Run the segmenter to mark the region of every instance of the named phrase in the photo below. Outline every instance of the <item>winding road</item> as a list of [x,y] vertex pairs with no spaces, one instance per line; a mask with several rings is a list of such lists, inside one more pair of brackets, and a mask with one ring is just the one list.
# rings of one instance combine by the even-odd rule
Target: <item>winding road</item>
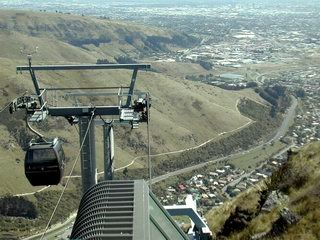
[[[290,122],[293,121],[295,114],[295,110],[297,106],[297,99],[292,96],[292,103],[290,107],[287,111],[286,115],[281,125],[278,130],[275,134],[275,136],[271,138],[268,142],[262,144],[254,147],[244,152],[248,153],[263,145],[279,139],[287,132],[290,126]],[[213,160],[188,167],[181,169],[159,176],[152,179],[152,183],[155,183],[177,175],[201,168],[209,164],[223,160],[227,158],[232,157],[243,154],[243,152],[233,154]],[[154,157],[175,154],[185,152],[191,150],[197,149],[213,141],[222,135],[234,132],[246,127],[254,122],[250,118],[247,123],[237,128],[227,132],[221,132],[216,136],[196,146],[179,150],[162,153],[156,154],[152,154],[151,157]],[[130,163],[126,165],[119,168],[115,169],[115,171],[119,171],[129,167],[134,164],[136,160],[147,157],[147,154],[142,156],[138,156],[132,159]],[[17,194],[13,196],[24,196],[33,195],[38,192],[40,192],[50,187],[51,186],[47,186],[34,192]],[[70,178],[80,178],[80,175],[76,175],[74,176],[70,176]],[[104,174],[104,171],[102,171],[97,174],[100,175]],[[236,106],[238,105],[239,101],[237,101]],[[68,179],[68,176],[64,177]]]
[[[247,178],[248,177],[256,171],[256,169],[258,169],[262,167],[265,163],[266,162],[262,162],[260,165],[253,170],[249,172],[242,175],[238,178],[224,186],[222,189],[223,192],[227,192],[226,191],[229,186],[236,186],[243,178]],[[291,144],[274,155],[272,156],[275,157],[279,156],[281,155],[288,151],[291,148],[295,146],[295,144]],[[225,195],[229,198],[231,197],[227,194]]]
[[188,167],[181,169],[156,177],[152,179],[152,183],[156,183],[158,182],[166,179],[173,176],[176,176],[183,173],[190,172],[190,171],[204,167],[208,164],[215,163],[228,158],[243,155],[244,153],[247,154],[256,149],[266,144],[268,144],[274,141],[278,140],[284,136],[289,129],[290,125],[290,121],[291,123],[294,119],[295,115],[295,110],[298,104],[297,99],[292,96],[292,102],[290,108],[287,110],[286,115],[281,125],[278,129],[274,136],[266,142],[250,149],[245,151],[233,154],[223,157],[216,159],[203,163],[198,164]]
[[[249,118],[247,118],[248,122],[241,126],[227,132],[222,132],[220,133],[216,136],[196,146],[188,148],[173,151],[162,153],[149,155],[152,157],[155,157],[180,153],[188,151],[197,149],[213,141],[219,137],[225,134],[231,133],[242,129],[255,122]],[[134,164],[137,160],[146,157],[148,157],[148,155],[141,155],[143,156],[138,156],[133,158],[130,163],[124,166],[118,168],[113,171],[119,171],[129,167]],[[23,196],[34,195],[34,194],[42,191],[50,187],[51,186],[46,186],[36,191],[28,193],[24,193],[13,195],[16,196]],[[66,176],[63,178],[81,178],[81,175],[74,175],[72,176]],[[236,110],[239,112],[238,107],[237,107],[239,103],[240,100],[238,99],[235,105]],[[100,175],[104,174],[104,171],[102,171],[97,173]]]

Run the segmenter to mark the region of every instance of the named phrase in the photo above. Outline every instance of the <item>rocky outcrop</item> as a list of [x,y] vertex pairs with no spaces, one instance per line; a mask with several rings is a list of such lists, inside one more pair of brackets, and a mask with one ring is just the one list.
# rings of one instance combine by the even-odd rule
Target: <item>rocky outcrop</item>
[[263,192],[258,192],[259,196],[258,201],[255,206],[250,205],[246,207],[242,205],[237,206],[226,221],[224,225],[222,230],[218,234],[219,237],[226,236],[228,237],[231,233],[235,232],[240,231],[247,227],[252,219],[256,217],[261,211],[262,207],[265,203],[268,196],[269,195],[267,191],[261,191]]
[[287,195],[280,193],[282,192],[276,191],[272,191],[269,195],[262,207],[262,211],[270,212],[273,208],[282,204],[287,203],[289,199]]
[[219,234],[219,236],[229,236],[232,232],[239,231],[245,228],[249,223],[255,215],[255,213],[253,212],[249,212],[248,210],[244,210],[237,206],[235,210],[226,221],[222,230]]
[[251,237],[251,240],[269,239],[273,239],[280,236],[291,226],[295,224],[299,221],[300,217],[298,216],[287,208],[283,208],[280,212],[280,215],[278,219],[272,224],[272,229],[268,232],[264,232],[256,234]]
[[269,237],[275,237],[280,235],[286,231],[290,226],[296,224],[299,220],[300,218],[294,213],[287,208],[283,208],[280,212],[280,215],[278,219],[272,224],[272,228],[268,234],[266,235]]

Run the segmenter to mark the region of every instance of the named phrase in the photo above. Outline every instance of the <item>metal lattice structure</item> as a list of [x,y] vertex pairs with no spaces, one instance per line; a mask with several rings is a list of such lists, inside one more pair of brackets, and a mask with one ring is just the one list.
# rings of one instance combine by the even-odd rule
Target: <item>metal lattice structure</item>
[[[71,125],[75,124],[79,124],[79,134],[80,142],[84,142],[81,151],[81,171],[83,192],[86,192],[89,188],[97,183],[96,155],[95,146],[95,125],[104,125],[104,144],[105,180],[111,180],[113,169],[113,133],[112,128],[114,124],[124,124],[131,125],[132,129],[138,128],[140,122],[147,122],[146,105],[149,97],[141,98],[141,93],[140,91],[138,99],[134,99],[135,93],[134,89],[137,78],[138,71],[150,69],[150,64],[102,64],[80,65],[45,65],[37,66],[31,64],[31,57],[29,57],[29,66],[16,66],[16,73],[29,72],[35,89],[35,95],[21,97],[11,103],[11,113],[20,108],[25,108],[28,116],[27,127],[42,139],[44,137],[41,134],[32,128],[29,123],[43,121],[47,116],[58,117],[65,117]],[[96,87],[81,87],[67,88],[59,87],[41,88],[35,72],[42,71],[67,71],[120,70],[132,70],[131,82],[126,86],[110,87],[106,86]],[[84,97],[89,98],[98,96],[115,96],[117,99],[117,103],[110,105],[106,105],[103,101],[99,103],[91,103],[86,101],[81,104],[77,101],[76,105],[71,105],[67,99],[71,98]],[[70,105],[66,106],[57,106],[57,91],[62,91],[62,98]],[[48,93],[55,97],[51,103],[47,97]],[[90,119],[99,116],[101,119],[95,119],[91,123]],[[86,129],[90,129],[88,133],[85,138]],[[106,120],[101,121],[102,117],[106,117]],[[143,93],[146,97],[149,93]]]

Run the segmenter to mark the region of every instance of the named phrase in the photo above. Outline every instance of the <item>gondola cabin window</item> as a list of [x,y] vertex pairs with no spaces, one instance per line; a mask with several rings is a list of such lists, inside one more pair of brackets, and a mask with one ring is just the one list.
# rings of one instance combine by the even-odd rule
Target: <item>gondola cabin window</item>
[[39,162],[48,161],[56,159],[56,157],[54,149],[50,148],[51,149],[35,149],[31,151],[30,152],[29,158],[30,162]]

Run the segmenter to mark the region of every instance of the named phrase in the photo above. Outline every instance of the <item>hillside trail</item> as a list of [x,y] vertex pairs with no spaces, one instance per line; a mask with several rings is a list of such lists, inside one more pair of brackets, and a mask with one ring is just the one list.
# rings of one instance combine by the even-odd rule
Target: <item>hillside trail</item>
[[[245,116],[248,120],[248,122],[247,122],[243,125],[239,127],[226,132],[221,132],[214,137],[209,139],[202,143],[198,145],[191,147],[178,150],[161,153],[156,154],[152,154],[149,156],[154,157],[163,156],[169,155],[186,152],[186,151],[193,150],[197,149],[210,143],[215,140],[219,137],[226,134],[229,134],[242,129],[246,127],[255,122],[251,119]],[[131,166],[139,159],[143,158],[148,157],[148,155],[140,155],[142,156],[137,156],[132,159],[127,165],[117,168],[114,171],[116,172],[122,170]],[[22,193],[14,195],[15,196],[24,196],[33,195],[37,193],[47,189],[51,187],[50,186],[46,186],[34,192],[26,193]],[[241,114],[238,108],[238,105],[240,101],[240,99],[239,98],[236,102],[235,107],[236,111],[237,111]],[[80,175],[75,175],[71,176],[66,176],[63,178],[79,178],[82,176]],[[100,171],[102,172],[98,172],[98,176],[104,174],[104,171]]]

